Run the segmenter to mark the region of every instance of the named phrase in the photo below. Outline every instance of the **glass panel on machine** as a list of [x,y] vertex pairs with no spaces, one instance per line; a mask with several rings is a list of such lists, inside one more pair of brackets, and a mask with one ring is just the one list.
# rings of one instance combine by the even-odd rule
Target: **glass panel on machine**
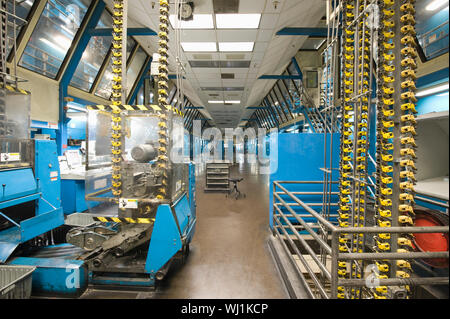
[[[90,40],[84,52],[81,60],[71,80],[70,85],[76,87],[85,91],[89,91],[97,75],[110,48],[112,40],[112,36],[93,36]],[[112,16],[105,10],[102,15],[96,27],[104,28],[112,26]]]
[[[13,41],[17,38],[22,28],[26,24],[25,22],[11,16],[8,16],[8,29],[7,27],[8,35],[8,39],[7,56],[9,56],[13,45]],[[26,20],[31,9],[34,3],[34,0],[28,0],[26,1],[16,1],[15,8],[15,15],[22,19]],[[13,13],[13,2],[8,0],[7,5],[7,10],[9,13]],[[13,29],[15,25],[15,30]]]
[[[149,201],[155,200],[158,189],[161,185],[163,171],[156,163],[156,158],[160,147],[158,131],[160,119],[156,114],[139,112],[121,112],[121,122],[123,139],[122,154],[123,161],[121,165],[121,187],[122,191],[121,198],[130,199],[137,199],[139,204],[148,205]],[[111,114],[103,111],[88,111],[88,135],[87,146],[88,160],[86,168],[86,196],[92,201],[115,202],[111,192],[111,120]],[[181,117],[174,115],[170,131],[175,127],[179,128],[180,138],[173,138],[174,141],[181,141],[181,145],[168,145],[171,161],[169,167],[169,192],[166,198],[174,202],[187,190],[187,172],[186,165],[188,158],[183,150],[183,122]],[[127,217],[137,217],[138,212],[126,210],[121,212]],[[98,209],[94,209],[90,212],[95,213]]]
[[31,140],[29,139],[30,115],[30,95],[20,94],[9,91],[5,89],[0,89],[0,169],[8,169],[20,167],[32,166],[32,155]]
[[51,78],[55,78],[64,59],[71,45],[77,31],[91,2],[87,0],[49,0],[26,47],[22,56],[19,62],[20,66],[39,73]]
[[[95,92],[95,95],[99,96],[106,99],[109,99],[111,95],[112,77],[113,79],[112,66],[112,61],[110,58],[109,60],[104,73]],[[136,45],[136,41],[133,38],[129,37],[127,39],[127,60],[130,55],[131,52]]]

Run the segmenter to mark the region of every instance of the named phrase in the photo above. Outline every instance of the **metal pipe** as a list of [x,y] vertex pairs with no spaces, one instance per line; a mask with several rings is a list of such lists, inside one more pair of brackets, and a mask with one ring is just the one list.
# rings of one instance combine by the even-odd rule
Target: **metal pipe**
[[349,227],[347,228],[335,227],[336,230],[334,231],[336,234],[343,233],[449,233],[449,226],[413,226],[409,227],[403,226],[399,226],[397,227]]
[[[316,298],[305,278],[303,274],[299,269],[297,266],[297,263],[292,256],[292,255],[285,242],[280,236],[277,236],[280,243],[285,251],[287,255],[298,275],[300,279],[303,282],[307,292],[312,299],[316,299]],[[278,232],[276,234],[280,235]]]
[[[411,286],[432,285],[449,285],[449,277],[442,277],[420,278],[413,278],[397,278],[379,279],[379,286],[398,286],[396,285],[402,286],[407,285]],[[338,281],[338,286],[357,286],[362,287],[367,285],[365,279],[343,279]]]
[[436,258],[449,258],[449,252],[418,252],[398,253],[388,252],[384,253],[378,252],[376,253],[339,253],[337,257],[338,260],[356,260],[354,259],[363,260],[378,260],[387,259],[391,260],[402,259],[413,259]]
[[[295,233],[300,242],[310,255],[316,263],[317,265],[323,272],[328,279],[331,279],[331,275],[330,273],[322,263],[318,259],[316,254],[306,241],[297,231],[289,220],[281,211],[278,207],[275,207],[280,214],[280,215],[285,221],[288,226],[291,230],[291,231]],[[281,224],[280,222],[280,226],[282,226]],[[287,235],[287,233],[284,234]]]
[[[296,253],[299,259],[300,260],[314,282],[321,295],[325,298],[328,299],[328,297],[325,291],[323,286],[320,283],[318,279],[304,257],[300,252],[289,236],[286,236],[286,238]],[[286,235],[287,235],[286,229],[282,228],[281,227],[282,232]],[[307,282],[305,280],[304,285],[309,286]],[[277,220],[276,219],[276,223],[281,225],[281,223]],[[295,264],[296,268],[298,268],[298,264]],[[299,268],[297,272],[301,272]]]
[[317,241],[327,252],[329,254],[331,253],[331,249],[328,244],[317,235],[312,229],[303,219],[298,217],[296,213],[288,206],[286,204],[279,196],[275,194],[275,195],[284,205],[287,210],[293,215],[296,220],[302,224],[305,228],[305,230],[309,232],[313,238],[317,240]]
[[[274,183],[281,189],[290,197],[296,202],[315,217],[326,226],[331,230],[334,231],[338,228],[337,227],[333,225],[327,220],[324,218],[318,213],[292,194],[290,194],[288,190],[279,184],[279,182],[275,181]],[[277,197],[279,195],[273,194]]]

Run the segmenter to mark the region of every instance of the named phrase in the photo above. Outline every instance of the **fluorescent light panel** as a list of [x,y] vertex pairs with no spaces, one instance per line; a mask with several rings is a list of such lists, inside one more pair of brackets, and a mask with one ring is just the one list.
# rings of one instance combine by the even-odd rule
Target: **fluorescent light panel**
[[254,47],[254,42],[219,42],[219,51],[222,52],[252,52]]
[[259,27],[261,16],[261,14],[216,14],[216,25],[218,29],[256,29]]
[[207,102],[210,104],[224,104],[224,103],[223,99],[222,101],[215,100],[211,100]]
[[187,21],[179,20],[176,15],[171,15],[170,14],[169,19],[173,28],[176,29],[214,29],[213,18],[211,14],[194,14],[193,16],[193,20]]
[[449,83],[447,83],[442,85],[441,85],[427,89],[424,89],[419,91],[414,95],[417,97],[421,97],[431,95],[436,93],[440,93],[449,89]]
[[241,102],[242,101],[232,100],[230,101],[225,101],[225,103],[230,104],[240,104]]
[[429,11],[433,11],[441,7],[445,4],[448,3],[448,0],[435,0],[426,6],[426,10]]
[[181,45],[184,51],[187,52],[217,52],[217,47],[215,42],[182,42]]

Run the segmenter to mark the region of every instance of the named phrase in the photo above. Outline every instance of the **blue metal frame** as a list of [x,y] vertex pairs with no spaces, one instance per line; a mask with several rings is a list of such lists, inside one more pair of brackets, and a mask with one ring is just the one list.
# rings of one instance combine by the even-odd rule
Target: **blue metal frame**
[[296,70],[297,71],[300,78],[301,81],[303,78],[303,74],[299,65],[298,64],[297,60],[294,55],[291,60]]
[[258,79],[269,80],[302,80],[302,77],[299,75],[263,75],[258,78]]
[[[90,40],[91,36],[88,30],[94,29],[100,19],[106,4],[101,0],[98,1],[93,3],[86,14],[85,19],[88,19],[85,26],[84,30],[82,29],[78,42],[74,48],[73,54],[70,59],[64,72],[61,76],[59,86],[59,117],[58,130],[56,135],[57,137],[58,154],[62,155],[64,151],[64,145],[67,145],[67,131],[66,124],[67,118],[64,109],[67,103],[64,99],[67,95],[68,87],[74,73]],[[92,9],[92,16],[90,13]]]
[[[280,30],[275,34],[278,36],[303,36],[318,37],[322,37],[326,38],[328,33],[328,29],[326,28],[322,28],[318,27],[314,28],[308,27],[287,27]],[[339,31],[340,35],[341,31]]]
[[[127,36],[156,36],[157,34],[156,32],[149,28],[127,28]],[[113,29],[111,28],[92,28],[88,30],[88,32],[90,36],[111,36]]]
[[127,100],[131,103],[135,100],[139,91],[143,84],[145,79],[145,75],[149,72],[152,60],[152,56],[148,56],[141,70],[141,74],[132,92],[131,91]]

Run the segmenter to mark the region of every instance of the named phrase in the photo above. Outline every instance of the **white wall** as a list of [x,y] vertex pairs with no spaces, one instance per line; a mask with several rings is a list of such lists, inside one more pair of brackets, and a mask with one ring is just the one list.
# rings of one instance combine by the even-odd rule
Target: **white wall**
[[31,119],[34,120],[57,123],[59,118],[59,95],[57,82],[40,75],[31,71],[25,70],[21,68],[17,68],[17,72],[18,76],[29,81],[18,84],[20,88],[31,92]]

